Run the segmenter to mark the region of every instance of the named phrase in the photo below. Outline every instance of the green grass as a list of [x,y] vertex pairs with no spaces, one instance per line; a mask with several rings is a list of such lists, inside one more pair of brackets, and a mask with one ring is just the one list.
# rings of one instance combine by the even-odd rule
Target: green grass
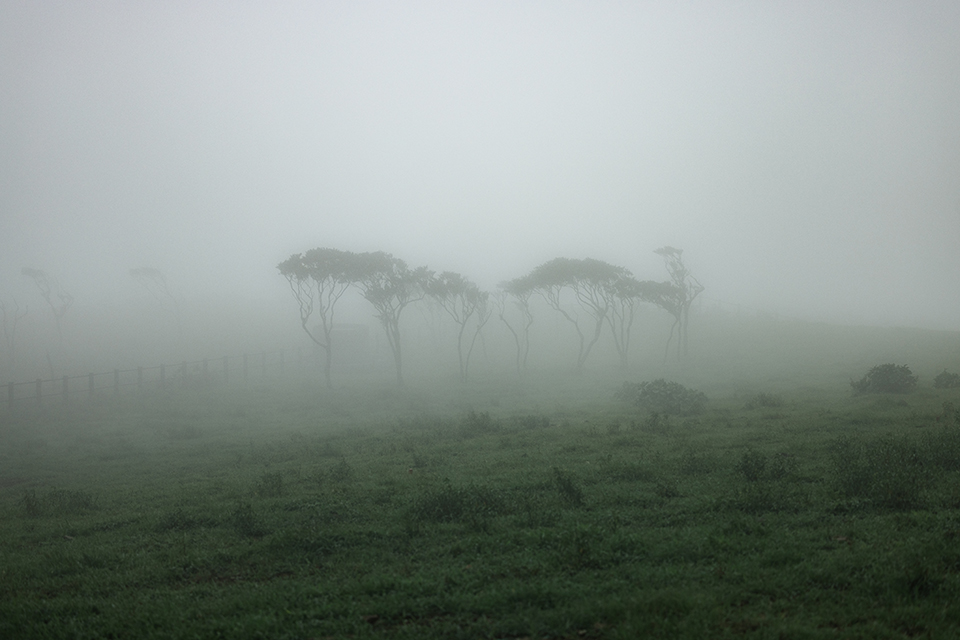
[[[526,379],[479,379],[466,386],[446,381],[401,389],[355,382],[329,392],[311,384],[124,396],[4,413],[0,425],[0,638],[356,637],[425,638],[870,638],[949,637],[960,634],[960,415],[960,389],[921,389],[903,396],[853,396],[842,375],[821,384],[815,368],[771,386],[705,378],[706,412],[693,416],[651,416],[613,398],[625,377],[533,374]],[[684,384],[695,385],[703,372],[686,376]]]

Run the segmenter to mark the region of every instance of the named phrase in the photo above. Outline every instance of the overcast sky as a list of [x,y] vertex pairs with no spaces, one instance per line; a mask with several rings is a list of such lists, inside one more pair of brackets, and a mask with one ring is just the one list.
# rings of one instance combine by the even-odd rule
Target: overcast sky
[[157,267],[187,296],[209,288],[252,297],[285,290],[274,266],[289,255],[318,245],[356,251],[385,250],[416,265],[459,271],[490,288],[553,257],[593,257],[628,267],[643,279],[666,279],[654,248],[679,246],[711,301],[830,321],[960,329],[960,3],[955,1],[779,2],[237,2],[0,0],[0,296],[24,294],[20,269],[28,265],[55,274],[78,300],[120,299],[129,293],[131,267]]

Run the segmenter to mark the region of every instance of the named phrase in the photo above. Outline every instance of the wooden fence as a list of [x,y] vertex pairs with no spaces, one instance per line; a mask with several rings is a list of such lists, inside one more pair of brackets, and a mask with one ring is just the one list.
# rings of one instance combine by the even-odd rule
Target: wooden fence
[[[227,383],[237,381],[245,384],[252,378],[282,377],[285,372],[285,352],[276,351],[191,361],[130,369],[116,369],[112,371],[21,382],[10,382],[5,385],[6,391],[0,398],[0,405],[5,405],[9,408],[27,403],[35,403],[37,407],[56,398],[66,404],[70,398],[84,395],[90,397],[108,393],[119,394],[122,388],[135,387],[139,389],[166,389],[213,382]],[[295,365],[299,372],[311,365],[309,354],[298,348]]]

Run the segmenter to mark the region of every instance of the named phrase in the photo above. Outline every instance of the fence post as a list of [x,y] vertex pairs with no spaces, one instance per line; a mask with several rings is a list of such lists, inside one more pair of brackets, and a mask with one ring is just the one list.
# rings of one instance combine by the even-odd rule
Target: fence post
[[243,380],[246,385],[248,378],[248,356],[245,352],[243,355]]
[[68,398],[68,378],[66,375],[62,377],[62,389],[63,401],[66,405]]
[[265,351],[261,353],[261,376],[266,377],[267,364],[266,355]]
[[93,398],[94,392],[94,374],[89,372],[88,377],[88,395]]
[[143,377],[143,368],[142,366],[138,366],[137,371],[137,382],[138,390],[142,389]]
[[119,394],[119,383],[120,373],[119,369],[114,369],[114,390],[115,394]]
[[36,398],[38,409],[41,405],[42,389],[42,381],[39,377],[36,380]]
[[224,384],[229,383],[229,363],[228,365],[229,357],[224,355],[223,362],[223,374]]
[[165,389],[165,364],[161,364],[160,367],[160,383],[161,389]]

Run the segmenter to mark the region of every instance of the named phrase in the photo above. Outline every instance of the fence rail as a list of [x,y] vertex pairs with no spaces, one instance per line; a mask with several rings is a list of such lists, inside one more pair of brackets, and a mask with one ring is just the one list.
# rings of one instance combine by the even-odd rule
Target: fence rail
[[[111,392],[118,395],[121,389],[129,387],[163,389],[197,383],[220,382],[226,383],[237,380],[246,383],[251,377],[266,378],[270,375],[283,376],[285,372],[285,355],[284,350],[212,358],[128,369],[115,369],[111,371],[20,382],[5,383],[6,391],[0,398],[0,405],[12,406],[33,401],[39,408],[45,399],[60,398],[64,404],[72,397],[83,395],[91,397]],[[303,349],[297,349],[297,369],[302,371],[310,359],[304,355]]]

